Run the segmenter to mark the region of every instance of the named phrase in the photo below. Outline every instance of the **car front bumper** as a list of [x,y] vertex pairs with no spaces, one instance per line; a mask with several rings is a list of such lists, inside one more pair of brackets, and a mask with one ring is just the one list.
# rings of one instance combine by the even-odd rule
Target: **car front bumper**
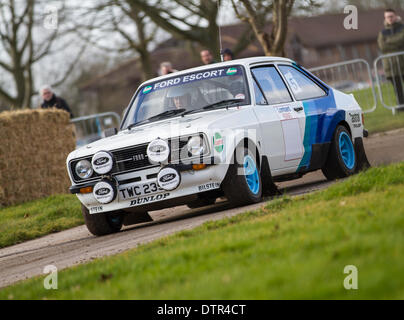
[[[193,170],[191,165],[173,165],[180,173],[181,177],[181,181],[179,185],[176,189],[171,191],[159,190],[155,192],[138,196],[128,196],[128,193],[120,190],[133,189],[138,186],[142,186],[148,184],[157,184],[157,174],[161,167],[152,168],[136,173],[146,178],[139,181],[130,183],[120,184],[123,181],[129,181],[131,177],[130,174],[115,177],[117,184],[118,194],[115,200],[107,204],[101,204],[95,198],[92,192],[88,193],[80,193],[80,190],[87,187],[93,187],[97,182],[70,187],[70,192],[76,194],[81,203],[89,210],[90,214],[124,210],[129,210],[135,207],[144,206],[171,199],[179,198],[207,191],[219,189],[222,182],[226,174],[229,164],[212,164],[201,170]],[[146,177],[154,177],[147,179]]]

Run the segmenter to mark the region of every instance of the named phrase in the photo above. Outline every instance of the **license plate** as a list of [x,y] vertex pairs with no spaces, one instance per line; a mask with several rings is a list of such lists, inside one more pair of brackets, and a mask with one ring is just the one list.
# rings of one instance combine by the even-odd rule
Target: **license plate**
[[164,190],[160,188],[157,184],[157,182],[151,182],[147,183],[140,183],[119,188],[119,198],[120,200],[124,200],[133,199],[141,196],[148,195],[164,191]]

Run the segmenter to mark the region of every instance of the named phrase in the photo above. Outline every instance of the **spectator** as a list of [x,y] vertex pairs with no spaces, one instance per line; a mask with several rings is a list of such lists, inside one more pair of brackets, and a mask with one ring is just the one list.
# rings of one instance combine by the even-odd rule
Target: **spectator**
[[[378,44],[380,49],[383,54],[387,54],[402,51],[404,51],[404,25],[399,17],[393,9],[387,9],[384,14],[384,22],[385,28],[379,33],[378,40]],[[388,80],[392,82],[395,90],[397,101],[399,105],[404,105],[404,90],[403,86],[404,78],[404,54],[395,58],[388,58],[383,60],[383,63],[385,74]]]
[[179,71],[172,68],[172,64],[169,62],[162,62],[160,65],[159,75],[165,75],[177,72]]
[[213,57],[212,53],[208,50],[204,50],[200,52],[201,59],[203,63],[203,64],[207,65],[212,64],[217,62],[213,59]]
[[229,61],[234,60],[234,55],[232,51],[230,49],[226,48],[223,52],[223,60],[225,61]]
[[64,110],[70,114],[70,118],[73,118],[73,115],[70,109],[65,100],[61,98],[56,96],[53,92],[52,88],[48,85],[46,85],[41,88],[40,93],[43,99],[43,104],[42,102],[41,107],[42,109],[55,108],[59,109]]

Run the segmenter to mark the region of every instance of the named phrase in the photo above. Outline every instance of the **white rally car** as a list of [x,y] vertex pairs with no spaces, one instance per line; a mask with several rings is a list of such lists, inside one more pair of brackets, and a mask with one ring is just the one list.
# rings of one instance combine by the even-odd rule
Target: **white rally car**
[[150,80],[142,84],[135,93],[124,116],[120,129],[107,132],[105,138],[74,151],[67,157],[67,168],[72,184],[70,191],[80,199],[86,224],[92,234],[101,235],[119,231],[125,225],[146,221],[150,218],[148,211],[184,204],[192,208],[213,204],[218,197],[224,196],[232,203],[239,205],[259,202],[263,195],[272,195],[276,190],[274,182],[299,178],[309,172],[321,169],[328,179],[342,178],[353,174],[368,164],[363,146],[363,112],[354,97],[331,88],[290,59],[271,57],[256,57],[209,65],[187,70]]

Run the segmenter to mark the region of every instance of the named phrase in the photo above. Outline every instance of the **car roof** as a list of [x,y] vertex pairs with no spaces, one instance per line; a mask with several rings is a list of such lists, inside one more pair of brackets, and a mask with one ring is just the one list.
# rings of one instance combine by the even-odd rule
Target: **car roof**
[[162,76],[156,77],[145,82],[141,85],[146,85],[149,83],[166,79],[171,78],[174,76],[179,76],[184,75],[190,73],[202,71],[208,69],[224,67],[235,65],[243,65],[247,67],[257,63],[272,63],[276,62],[293,63],[294,61],[290,59],[281,57],[276,57],[261,56],[257,57],[253,57],[233,60],[225,62],[221,62],[192,68],[183,70],[177,72]]

